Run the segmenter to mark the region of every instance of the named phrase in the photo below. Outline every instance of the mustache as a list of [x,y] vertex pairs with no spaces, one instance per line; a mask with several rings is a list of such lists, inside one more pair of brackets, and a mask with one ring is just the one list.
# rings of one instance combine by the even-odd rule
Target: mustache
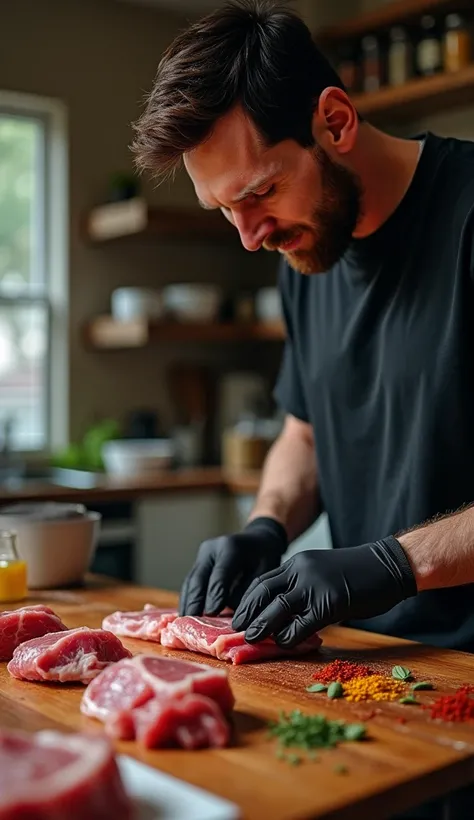
[[267,250],[271,251],[276,250],[284,243],[292,241],[300,236],[304,229],[296,227],[295,228],[286,230],[277,230],[266,239],[263,243],[263,247]]

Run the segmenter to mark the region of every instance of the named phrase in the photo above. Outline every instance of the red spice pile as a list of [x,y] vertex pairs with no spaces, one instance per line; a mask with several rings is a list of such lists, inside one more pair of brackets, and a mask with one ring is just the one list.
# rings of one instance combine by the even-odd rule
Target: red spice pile
[[373,674],[373,670],[365,665],[337,659],[328,664],[313,675],[313,678],[319,682],[324,683],[338,682],[345,683],[355,678],[366,677]]
[[431,719],[439,719],[444,721],[461,722],[474,720],[474,699],[468,695],[474,691],[474,687],[467,685],[461,687],[452,695],[441,696],[433,703],[422,707],[431,711]]

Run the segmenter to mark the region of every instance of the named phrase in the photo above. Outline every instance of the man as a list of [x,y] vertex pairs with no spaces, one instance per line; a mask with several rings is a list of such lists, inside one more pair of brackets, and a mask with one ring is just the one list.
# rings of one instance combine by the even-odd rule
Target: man
[[[200,21],[179,36],[163,56],[147,106],[136,127],[135,153],[139,167],[163,176],[183,161],[203,208],[219,208],[236,227],[246,250],[278,250],[282,256],[280,284],[288,337],[275,397],[286,412],[285,428],[269,453],[251,520],[242,532],[203,543],[182,589],[181,612],[217,614],[227,605],[235,610],[233,624],[251,643],[272,634],[281,646],[290,647],[334,621],[456,649],[474,651],[474,467],[474,242],[474,145],[426,134],[414,139],[395,139],[361,120],[333,70],[315,46],[305,25],[291,11],[256,1],[232,4]],[[328,514],[334,550],[303,552],[280,564],[288,544],[304,531],[324,508]]]

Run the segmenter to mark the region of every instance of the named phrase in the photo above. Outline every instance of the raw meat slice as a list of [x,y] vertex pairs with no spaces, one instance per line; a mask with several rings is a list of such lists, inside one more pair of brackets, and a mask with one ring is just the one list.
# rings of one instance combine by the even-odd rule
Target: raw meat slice
[[244,632],[235,632],[232,628],[232,617],[211,617],[183,616],[172,621],[162,632],[161,641],[163,646],[175,649],[184,649],[214,656],[219,659],[238,664],[258,661],[264,659],[290,657],[309,653],[318,649],[322,643],[321,639],[317,633],[291,650],[282,649],[274,642],[272,638],[268,638],[255,644],[250,644],[245,641]]
[[135,739],[147,748],[178,746],[189,750],[210,747],[222,748],[228,744],[230,737],[230,727],[217,703],[204,695],[188,694],[181,697],[171,699],[161,695],[156,695],[142,705],[132,710],[114,714],[106,723],[107,734],[117,739]]
[[86,820],[132,820],[133,811],[130,799],[126,795],[110,741],[104,737],[44,731],[32,735],[21,732],[0,730],[0,820]]
[[53,610],[43,605],[21,607],[14,610],[0,611],[0,661],[10,660],[16,647],[25,641],[51,633],[68,630]]
[[180,697],[190,693],[204,695],[215,701],[224,712],[230,712],[234,703],[234,697],[225,671],[213,668],[203,664],[157,655],[139,654],[130,659],[126,659],[106,669],[91,682],[84,693],[80,710],[87,715],[105,721],[111,714],[137,708],[156,695],[170,699]]
[[102,628],[108,630],[117,635],[157,642],[159,643],[162,629],[170,622],[179,616],[177,610],[158,608],[150,604],[145,604],[144,609],[140,611],[125,612],[121,611],[117,611],[106,617],[102,623]]
[[106,667],[122,659],[131,657],[131,652],[123,646],[119,639],[111,633],[101,629],[90,629],[85,626],[58,634],[48,634],[23,643],[14,651],[13,657],[6,668],[14,678],[33,681],[77,682],[88,683]]
[[138,655],[130,659],[125,659],[105,670],[91,682],[84,693],[81,704],[81,712],[104,722],[108,733],[122,739],[137,739],[148,748],[165,745],[179,745],[185,748],[196,748],[204,746],[223,746],[228,742],[230,731],[223,713],[231,710],[234,700],[226,672],[205,665],[157,655]]

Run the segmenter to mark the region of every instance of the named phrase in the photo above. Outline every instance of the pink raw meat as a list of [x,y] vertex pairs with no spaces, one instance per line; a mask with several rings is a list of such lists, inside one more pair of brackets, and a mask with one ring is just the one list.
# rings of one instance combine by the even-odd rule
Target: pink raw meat
[[153,748],[169,746],[177,746],[190,750],[200,748],[216,747],[221,748],[228,744],[230,736],[230,727],[216,702],[205,696],[194,694],[189,694],[182,697],[169,699],[160,695],[152,698],[142,705],[132,710],[114,714],[106,723],[106,732],[112,737],[120,739],[135,739],[147,748]]
[[102,623],[102,628],[110,631],[116,635],[146,640],[160,643],[161,630],[179,615],[177,610],[158,608],[150,604],[145,604],[143,611],[124,612],[118,611],[113,613],[105,618]]
[[103,737],[45,731],[34,734],[0,730],[0,820],[99,820],[132,820],[133,812],[131,803],[125,792],[110,741]]
[[224,712],[229,712],[233,708],[234,700],[226,672],[203,664],[157,655],[140,654],[108,667],[89,684],[83,695],[81,709],[84,714],[105,721],[111,714],[137,708],[156,695],[167,699],[176,698],[192,693],[206,696],[215,701]]
[[279,647],[272,638],[268,638],[255,644],[250,644],[245,641],[243,632],[235,632],[232,628],[232,617],[212,617],[182,616],[172,622],[162,631],[161,640],[163,646],[175,649],[184,649],[214,656],[219,659],[238,664],[259,661],[264,659],[292,657],[313,652],[319,648],[322,642],[317,633],[313,636],[297,645],[293,650],[286,650]]
[[22,607],[14,610],[0,612],[0,661],[10,660],[15,649],[22,643],[31,639],[50,633],[65,631],[67,628],[53,610],[46,606],[40,605]]
[[100,629],[90,629],[85,626],[58,634],[50,634],[22,643],[14,652],[12,659],[6,667],[12,676],[19,679],[34,681],[79,682],[88,683],[104,669],[122,659],[131,657],[131,652],[125,648],[117,637],[111,633]]
[[187,748],[202,746],[222,746],[228,741],[229,728],[222,713],[230,711],[235,701],[225,672],[205,665],[157,655],[143,655],[123,660],[105,670],[89,684],[82,698],[81,712],[104,722],[107,730],[111,735],[125,739],[137,738],[147,747],[174,744],[183,745]]

